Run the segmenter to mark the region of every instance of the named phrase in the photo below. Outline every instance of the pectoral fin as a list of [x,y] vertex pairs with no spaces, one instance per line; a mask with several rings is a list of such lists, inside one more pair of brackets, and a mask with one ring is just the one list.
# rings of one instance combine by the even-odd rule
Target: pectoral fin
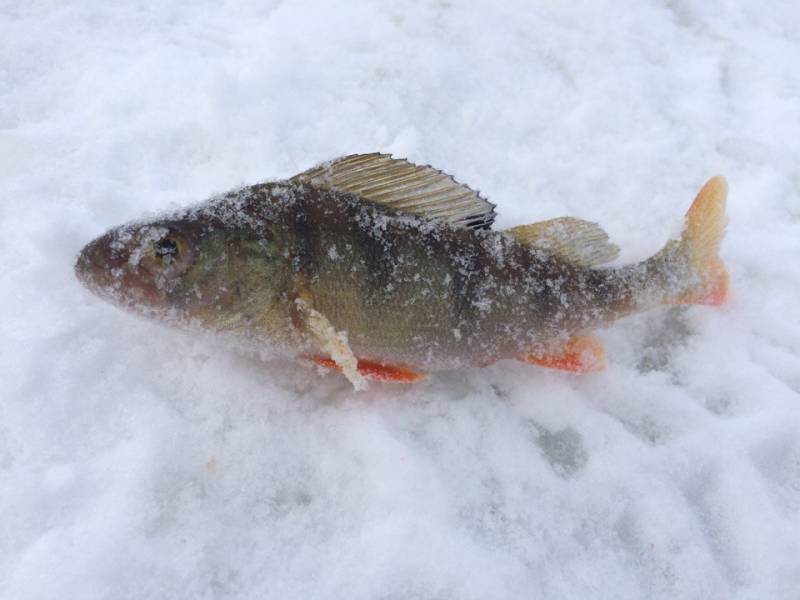
[[294,301],[298,316],[302,316],[303,324],[314,339],[320,350],[330,355],[331,359],[340,369],[356,390],[366,389],[367,383],[359,368],[359,363],[348,343],[346,333],[337,331],[323,314],[313,308],[307,300],[297,297]]
[[602,371],[605,367],[605,352],[601,341],[592,335],[574,337],[567,341],[564,345],[552,352],[544,352],[529,354],[521,356],[520,360],[541,366],[574,372],[589,373]]

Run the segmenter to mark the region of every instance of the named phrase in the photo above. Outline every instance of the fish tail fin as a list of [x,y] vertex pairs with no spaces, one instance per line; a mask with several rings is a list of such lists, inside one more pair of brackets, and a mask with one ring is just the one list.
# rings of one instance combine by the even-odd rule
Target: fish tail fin
[[694,304],[719,306],[725,303],[729,295],[729,275],[719,255],[720,245],[724,235],[727,222],[725,211],[728,186],[724,177],[717,176],[712,178],[702,187],[686,215],[685,225],[680,238],[669,243],[659,254],[667,253],[678,259],[684,267],[688,267],[687,280],[678,293],[667,297],[668,304]]

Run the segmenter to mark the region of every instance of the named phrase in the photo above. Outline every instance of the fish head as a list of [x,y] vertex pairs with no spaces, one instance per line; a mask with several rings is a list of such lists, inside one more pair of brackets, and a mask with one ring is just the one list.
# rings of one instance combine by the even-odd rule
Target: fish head
[[212,210],[190,212],[148,222],[137,222],[115,228],[86,245],[80,253],[75,264],[76,277],[95,295],[127,310],[176,325],[199,325],[207,329],[223,329],[223,323],[237,322],[268,309],[268,303],[275,302],[284,258],[277,253],[275,235],[269,222],[260,221],[257,226],[222,218]]
[[184,278],[197,264],[204,236],[197,228],[187,226],[176,219],[123,225],[112,230],[90,242],[81,251],[75,264],[75,275],[86,287],[99,297],[130,310],[158,316],[188,305],[187,299],[175,294]]

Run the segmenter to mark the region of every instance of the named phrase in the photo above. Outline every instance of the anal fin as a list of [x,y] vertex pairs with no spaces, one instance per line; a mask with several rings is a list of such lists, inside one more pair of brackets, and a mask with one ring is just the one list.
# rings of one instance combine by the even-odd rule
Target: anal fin
[[547,352],[528,354],[521,356],[520,360],[541,366],[573,372],[588,373],[599,372],[605,369],[605,352],[601,341],[593,335],[573,337],[557,350],[551,353]]
[[[363,359],[358,359],[357,364],[357,370],[360,375],[371,380],[399,383],[415,383],[420,381],[425,378],[425,375],[413,371],[405,367],[393,365],[387,365],[374,361]],[[309,359],[320,366],[341,371],[342,369],[338,363],[331,358],[317,357],[312,357]]]

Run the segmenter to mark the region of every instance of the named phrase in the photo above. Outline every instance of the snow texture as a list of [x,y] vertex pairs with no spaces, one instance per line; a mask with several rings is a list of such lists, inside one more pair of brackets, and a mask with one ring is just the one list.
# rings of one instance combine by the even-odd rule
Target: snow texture
[[[794,2],[723,1],[473,2],[173,2],[103,3],[86,1],[0,3],[0,481],[0,597],[5,599],[250,598],[452,599],[535,598],[799,598],[800,585],[800,11]],[[113,226],[258,181],[287,177],[339,154],[384,151],[449,172],[497,204],[499,228],[567,215],[600,222],[623,251],[619,264],[651,255],[675,232],[697,189],[716,172],[728,176],[730,226],[721,252],[732,274],[733,298],[727,308],[668,307],[624,320],[599,333],[607,346],[609,367],[602,375],[576,376],[510,362],[433,377],[415,386],[374,385],[358,394],[341,375],[291,362],[265,363],[122,312],[90,295],[73,277],[73,260],[83,244]]]

